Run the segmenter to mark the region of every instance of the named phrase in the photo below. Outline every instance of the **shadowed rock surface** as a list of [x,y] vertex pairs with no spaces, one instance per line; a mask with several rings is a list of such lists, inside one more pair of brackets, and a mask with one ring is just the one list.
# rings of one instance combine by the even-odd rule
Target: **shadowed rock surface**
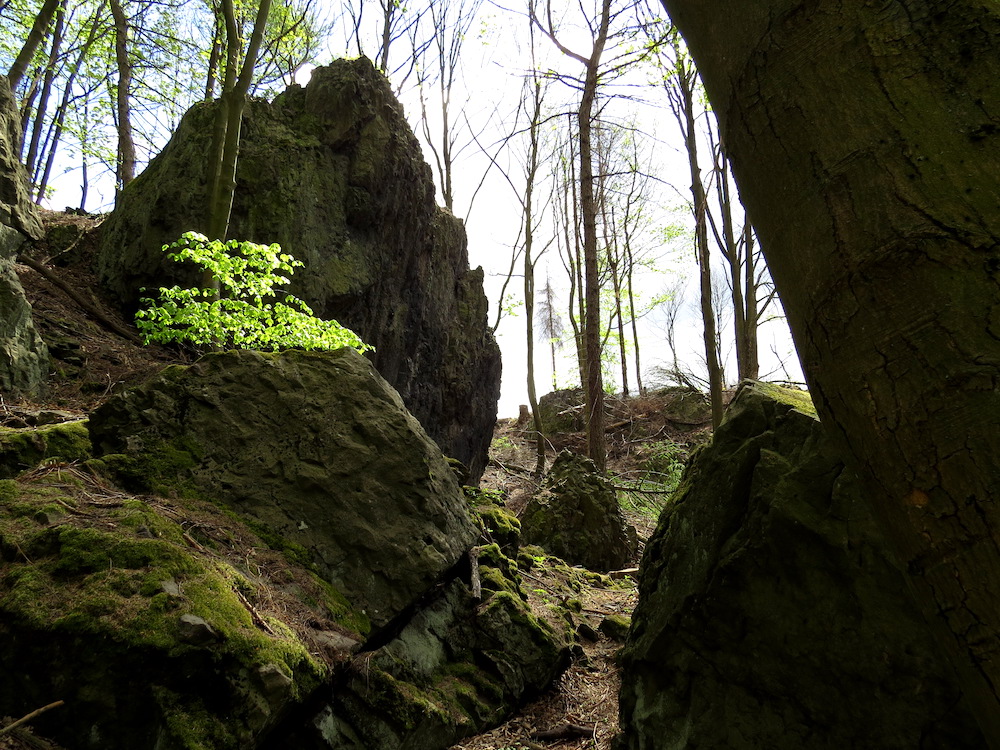
[[905,581],[888,558],[853,475],[843,467],[822,430],[806,394],[761,384],[744,385],[710,444],[693,461],[646,548],[640,570],[640,597],[623,657],[619,750],[670,750],[695,747],[836,750],[847,747],[886,750],[984,747],[982,737],[920,614],[907,597]]
[[[293,278],[292,290],[322,317],[338,319],[376,348],[370,359],[445,453],[468,465],[474,484],[485,466],[499,395],[500,353],[487,325],[482,270],[469,270],[464,227],[460,221],[435,205],[431,173],[387,81],[364,58],[315,69],[308,87],[292,86],[272,102],[252,101],[247,104],[229,237],[265,243],[275,242],[306,264]],[[102,281],[124,304],[137,305],[140,288],[195,283],[196,278],[165,259],[160,247],[186,231],[206,226],[205,165],[215,104],[198,104],[184,116],[172,140],[122,194],[118,207],[105,223],[98,265]]]
[[29,239],[40,239],[44,234],[34,206],[29,197],[27,176],[20,160],[20,116],[6,77],[0,77],[0,183],[0,390],[8,394],[27,395],[37,393],[43,384],[48,371],[48,358],[46,348],[32,321],[31,310],[13,267],[13,261],[20,247]]
[[[84,422],[0,429],[3,471],[17,479],[0,479],[0,664],[0,715],[21,716],[59,696],[66,704],[38,718],[32,726],[71,750],[250,750],[267,747],[325,750],[439,750],[502,721],[522,702],[547,688],[568,662],[571,634],[532,616],[515,562],[485,538],[497,531],[497,513],[480,517],[473,509],[478,493],[461,491],[447,460],[368,361],[349,348],[334,352],[233,352],[208,355],[191,366],[175,366],[113,398]],[[481,593],[473,594],[470,562],[477,559]],[[516,535],[507,548],[516,556]]]
[[359,353],[347,348],[325,353],[288,352],[277,354],[243,351],[207,355],[190,367],[173,366],[138,388],[109,400],[92,415],[89,427],[97,455],[125,454],[136,478],[149,488],[187,486],[194,493],[222,502],[308,552],[322,574],[379,628],[385,625],[436,583],[471,545],[477,534],[461,491],[443,455],[406,410],[396,394]]
[[626,524],[618,504],[616,493],[609,481],[598,473],[595,464],[587,458],[564,450],[556,458],[547,476],[542,490],[530,499],[521,516],[522,539],[528,544],[536,544],[565,561],[597,571],[606,571],[623,567],[636,553],[637,543],[635,530]]

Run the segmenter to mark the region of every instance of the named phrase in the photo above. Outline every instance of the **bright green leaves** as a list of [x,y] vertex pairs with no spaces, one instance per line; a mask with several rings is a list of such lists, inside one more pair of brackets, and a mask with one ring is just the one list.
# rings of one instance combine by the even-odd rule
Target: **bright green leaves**
[[363,352],[370,349],[356,334],[335,321],[319,319],[304,301],[279,289],[302,263],[283,251],[278,244],[263,245],[250,242],[209,240],[197,232],[185,232],[179,240],[162,248],[177,262],[191,261],[208,273],[218,284],[220,290],[201,288],[160,288],[158,299],[142,298],[143,308],[136,313],[136,324],[146,343],[181,342],[204,346],[216,346],[226,349],[247,349],[274,350],[291,348],[328,350],[348,346]]

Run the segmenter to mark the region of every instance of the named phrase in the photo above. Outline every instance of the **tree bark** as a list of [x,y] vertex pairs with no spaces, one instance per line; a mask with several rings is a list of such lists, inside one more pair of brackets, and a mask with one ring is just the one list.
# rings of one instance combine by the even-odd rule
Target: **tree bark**
[[61,0],[45,0],[37,15],[27,38],[9,70],[7,75],[12,91],[16,89],[39,45],[45,37],[49,24]]
[[597,207],[595,202],[592,145],[591,140],[594,104],[596,99],[600,61],[608,35],[610,18],[610,0],[603,0],[599,26],[591,54],[587,62],[580,107],[577,115],[580,151],[580,208],[583,226],[584,292],[586,303],[586,314],[584,330],[586,357],[586,373],[585,394],[588,448],[588,457],[595,462],[599,471],[604,472],[606,465],[606,439],[604,431],[604,397],[601,367],[600,286],[597,246]]
[[875,515],[942,647],[959,672],[963,689],[991,747],[1000,748],[1000,431],[1000,217],[995,205],[1000,184],[1000,6],[975,0],[891,0],[880,3],[834,0],[664,0],[693,53],[718,116],[733,168],[786,311],[811,390],[823,422],[868,486]]
[[132,66],[128,54],[128,22],[120,0],[109,0],[114,21],[115,35],[115,52],[119,76],[116,94],[116,103],[118,119],[118,167],[116,196],[135,176],[135,149],[132,131],[130,100],[132,73]]

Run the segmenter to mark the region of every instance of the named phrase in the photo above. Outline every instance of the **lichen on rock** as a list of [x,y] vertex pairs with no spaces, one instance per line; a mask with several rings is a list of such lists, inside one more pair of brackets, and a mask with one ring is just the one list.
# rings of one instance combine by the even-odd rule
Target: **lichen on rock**
[[640,570],[640,596],[623,654],[618,750],[695,747],[839,750],[846,747],[885,750],[983,747],[983,740],[952,675],[878,533],[858,480],[841,462],[803,392],[747,382],[742,386],[710,444],[696,455],[646,547]]
[[350,348],[329,352],[287,352],[268,354],[244,350],[207,355],[190,367],[172,366],[140,387],[113,398],[92,415],[89,425],[96,453],[114,459],[135,482],[144,482],[147,489],[168,486],[215,500],[302,549],[321,574],[379,629],[408,607],[452,567],[474,540],[476,532],[460,489],[441,452],[366,359]]
[[[266,244],[276,243],[306,265],[295,274],[289,289],[323,318],[337,319],[375,348],[371,361],[446,454],[468,466],[472,483],[477,482],[485,466],[499,396],[500,354],[488,325],[482,270],[470,270],[463,222],[435,205],[432,175],[387,80],[364,57],[315,69],[308,87],[292,86],[271,102],[249,101],[245,113],[229,236]],[[142,288],[193,284],[198,276],[166,261],[160,247],[205,224],[204,163],[216,104],[200,103],[185,115],[167,146],[121,194],[116,209],[103,225],[98,273],[111,292],[129,306],[136,306]]]

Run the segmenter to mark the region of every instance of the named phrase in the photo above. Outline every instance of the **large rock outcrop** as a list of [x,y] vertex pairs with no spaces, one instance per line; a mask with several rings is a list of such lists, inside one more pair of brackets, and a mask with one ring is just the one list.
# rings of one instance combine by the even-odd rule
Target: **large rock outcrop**
[[471,545],[477,535],[460,488],[444,457],[370,363],[353,349],[344,348],[330,353],[237,351],[207,355],[192,366],[173,366],[139,387],[109,400],[90,419],[90,433],[98,454],[126,454],[135,465],[134,474],[151,490],[163,486],[189,486],[192,492],[222,502],[308,552],[323,575],[379,628],[389,623],[443,576]]
[[[293,278],[292,289],[321,316],[340,320],[376,348],[370,359],[445,453],[467,464],[475,481],[484,468],[496,414],[500,367],[499,351],[486,323],[487,304],[482,288],[482,270],[469,271],[464,227],[458,219],[436,207],[431,173],[387,81],[364,58],[315,69],[308,87],[292,86],[272,102],[250,101],[247,106],[229,237],[278,244],[306,264]],[[121,196],[118,207],[104,224],[98,271],[104,283],[123,302],[135,306],[141,288],[196,281],[165,259],[160,247],[188,230],[206,225],[205,162],[216,104],[199,104],[186,114],[170,142]]]
[[20,116],[6,77],[0,76],[0,391],[10,394],[24,395],[36,393],[44,382],[48,367],[48,358],[45,346],[32,321],[31,310],[13,267],[13,261],[19,248],[27,239],[40,239],[44,234],[33,202],[29,199],[27,175],[20,161]]
[[[568,636],[531,616],[515,563],[482,537],[491,521],[474,517],[446,459],[367,360],[352,350],[326,353],[233,353],[209,355],[190,367],[174,367],[111,401],[94,415],[89,432],[78,422],[41,435],[39,428],[1,429],[10,467],[27,469],[16,479],[0,479],[0,708],[0,715],[21,716],[59,696],[66,704],[34,720],[33,727],[72,750],[246,750],[295,747],[304,750],[441,750],[506,718],[517,705],[547,687],[569,659]],[[472,587],[471,559],[478,559],[481,593]]]
[[920,614],[907,597],[905,580],[886,554],[856,480],[835,455],[805,394],[757,384],[742,387],[709,447],[697,455],[646,548],[640,572],[640,598],[622,660],[621,727],[617,750],[678,750],[692,747],[783,750],[982,748],[983,740]]

